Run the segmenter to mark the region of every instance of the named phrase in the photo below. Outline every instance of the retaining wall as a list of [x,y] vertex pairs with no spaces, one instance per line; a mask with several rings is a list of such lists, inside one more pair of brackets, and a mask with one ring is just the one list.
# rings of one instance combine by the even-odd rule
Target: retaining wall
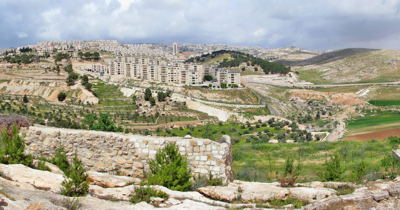
[[26,143],[25,152],[37,156],[54,156],[56,149],[63,145],[67,153],[69,159],[73,157],[77,154],[82,161],[86,170],[91,170],[101,172],[115,173],[116,170],[123,174],[128,174],[135,177],[143,177],[145,171],[149,171],[149,159],[154,158],[157,151],[162,148],[169,142],[175,142],[179,147],[180,154],[187,154],[188,162],[194,174],[208,175],[211,172],[214,176],[223,178],[224,182],[226,183],[234,179],[232,168],[232,153],[230,140],[229,136],[223,136],[223,143],[219,143],[211,140],[194,138],[190,139],[185,139],[177,137],[168,137],[168,138],[149,136],[127,135],[105,132],[39,127],[32,126],[28,129],[22,130],[22,134]]

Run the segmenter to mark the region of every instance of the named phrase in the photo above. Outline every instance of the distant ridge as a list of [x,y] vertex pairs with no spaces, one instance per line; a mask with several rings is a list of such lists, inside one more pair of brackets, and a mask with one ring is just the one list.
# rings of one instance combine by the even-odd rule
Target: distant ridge
[[357,48],[345,48],[347,49],[343,49],[327,52],[308,59],[296,61],[284,60],[280,60],[272,61],[275,63],[282,64],[286,66],[301,66],[319,64],[323,64],[327,63],[341,59],[358,54],[373,51],[378,49]]

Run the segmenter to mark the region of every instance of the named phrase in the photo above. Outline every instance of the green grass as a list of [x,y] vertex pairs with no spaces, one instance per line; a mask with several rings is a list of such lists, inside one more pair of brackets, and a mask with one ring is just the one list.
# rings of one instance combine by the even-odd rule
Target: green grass
[[284,160],[288,154],[294,155],[296,161],[295,166],[300,159],[302,167],[299,182],[305,182],[321,180],[319,174],[325,172],[325,161],[329,159],[336,151],[343,156],[341,164],[345,171],[343,181],[348,180],[351,174],[352,169],[363,160],[367,166],[367,172],[374,170],[380,169],[380,161],[383,156],[391,153],[391,146],[385,141],[371,141],[367,142],[347,141],[340,141],[338,142],[311,142],[295,144],[248,143],[244,142],[239,143],[232,146],[233,152],[233,169],[235,173],[235,179],[250,181],[258,181],[262,182],[271,181],[276,181],[277,175],[283,171]]
[[370,104],[378,106],[387,106],[400,105],[400,100],[371,100],[367,102],[371,103]]
[[7,82],[11,81],[12,80],[4,79],[0,79],[0,83]]
[[248,117],[264,115],[270,115],[271,113],[268,108],[264,107],[266,108],[244,108],[243,110],[245,111],[244,116]]
[[300,80],[302,80],[316,84],[332,84],[332,82],[324,79],[323,80],[322,75],[326,72],[322,72],[315,70],[305,70],[303,71],[299,71],[299,75],[298,76]]

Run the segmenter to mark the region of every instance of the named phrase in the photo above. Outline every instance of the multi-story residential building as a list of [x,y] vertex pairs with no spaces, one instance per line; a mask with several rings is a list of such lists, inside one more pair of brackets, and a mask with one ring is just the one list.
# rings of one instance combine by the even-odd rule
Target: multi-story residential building
[[200,85],[204,83],[204,76],[211,75],[216,83],[234,84],[240,86],[240,73],[231,71],[213,66],[208,66],[192,63],[170,62],[158,59],[137,57],[121,56],[117,56],[116,59],[108,63],[95,63],[89,71],[98,74],[103,75],[127,77],[137,79],[145,79],[160,82],[181,84],[184,85]]

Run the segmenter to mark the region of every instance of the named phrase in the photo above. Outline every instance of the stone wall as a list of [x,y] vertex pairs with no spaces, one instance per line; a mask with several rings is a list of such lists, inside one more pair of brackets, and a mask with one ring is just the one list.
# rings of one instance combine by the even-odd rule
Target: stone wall
[[185,139],[178,137],[170,137],[166,138],[162,137],[131,135],[126,135],[108,132],[77,130],[42,127],[31,127],[21,132],[26,143],[26,147],[25,152],[36,156],[54,156],[56,149],[63,145],[69,158],[73,158],[76,153],[82,161],[86,169],[102,172],[114,173],[117,171],[123,174],[129,174],[136,177],[142,177],[145,171],[149,170],[148,160],[154,158],[157,151],[169,142],[175,142],[179,147],[181,154],[187,154],[189,164],[195,174],[207,175],[210,171],[214,176],[223,178],[226,183],[233,180],[231,143],[229,136],[224,136],[223,144],[206,139]]

